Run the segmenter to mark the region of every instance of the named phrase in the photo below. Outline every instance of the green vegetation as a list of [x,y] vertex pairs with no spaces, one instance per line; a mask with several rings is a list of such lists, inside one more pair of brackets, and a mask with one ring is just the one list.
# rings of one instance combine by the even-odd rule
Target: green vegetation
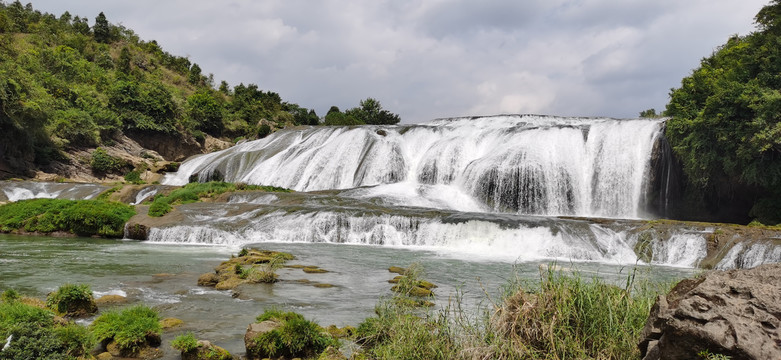
[[271,192],[291,192],[291,190],[279,187],[241,184],[237,184],[213,181],[206,183],[191,183],[181,188],[177,189],[166,195],[159,195],[155,197],[149,209],[148,216],[157,217],[162,216],[166,214],[171,210],[173,205],[196,202],[206,198],[211,198],[224,193],[229,192],[245,190],[255,190]]
[[718,204],[747,202],[744,216],[750,216],[766,224],[781,224],[781,114],[781,62],[775,60],[781,56],[781,1],[773,0],[754,17],[759,30],[747,36],[734,36],[710,56],[702,60],[699,67],[683,80],[680,88],[672,90],[664,115],[671,117],[667,123],[666,134],[675,153],[681,161],[691,187],[698,190],[700,198],[712,208]]
[[90,327],[97,340],[106,343],[112,341],[116,342],[120,350],[131,353],[136,352],[146,344],[148,336],[159,337],[162,331],[159,321],[159,316],[156,311],[148,307],[141,305],[127,308],[121,311],[110,311],[103,313],[94,321]]
[[449,308],[439,312],[425,311],[404,301],[398,301],[393,298],[381,301],[376,310],[377,316],[366,319],[357,329],[357,338],[367,356],[374,359],[461,359],[484,358],[509,359],[565,359],[574,358],[635,359],[640,356],[636,346],[657,292],[636,288],[630,276],[625,288],[614,287],[596,279],[587,282],[577,274],[565,275],[549,270],[543,273],[539,286],[527,286],[531,291],[522,289],[517,282],[510,285],[501,299],[481,315],[475,317],[465,313],[456,301],[454,310]]
[[63,231],[82,236],[122,237],[124,233],[124,225],[135,213],[134,207],[121,203],[98,200],[31,199],[0,205],[0,232],[22,231],[48,233],[59,231]]
[[70,316],[82,316],[94,314],[98,310],[94,300],[92,292],[88,284],[65,284],[56,291],[48,295],[46,301],[46,306],[58,313]]
[[192,332],[186,332],[188,333],[177,336],[171,343],[171,346],[175,349],[183,353],[191,352],[197,350],[198,346],[198,341],[195,337]]
[[359,106],[348,110],[342,113],[337,106],[332,106],[325,117],[324,121],[324,125],[361,125],[365,124],[374,125],[391,125],[399,123],[400,119],[398,115],[392,113],[387,110],[383,109],[379,101],[370,97],[361,101]]
[[292,312],[283,312],[276,310],[267,310],[256,318],[257,323],[270,320],[281,324],[276,329],[260,334],[254,339],[254,345],[247,349],[248,354],[260,358],[270,357],[274,358],[281,357],[290,358],[299,357],[310,358],[321,353],[329,346],[338,346],[338,342],[315,323],[307,320],[300,314]]
[[119,158],[109,155],[103,148],[98,148],[92,153],[91,158],[90,165],[93,171],[100,174],[108,174],[119,173],[130,165],[125,161]]
[[0,343],[4,343],[10,334],[13,338],[7,349],[0,351],[0,359],[73,359],[87,355],[95,343],[93,338],[87,329],[81,326],[70,323],[64,325],[54,321],[54,315],[51,311],[24,303],[17,292],[10,290],[5,290],[0,305]]

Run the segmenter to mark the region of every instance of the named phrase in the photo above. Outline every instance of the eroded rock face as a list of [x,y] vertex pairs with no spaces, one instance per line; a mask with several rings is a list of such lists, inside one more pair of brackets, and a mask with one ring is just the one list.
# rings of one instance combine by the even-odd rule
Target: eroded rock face
[[643,331],[643,339],[639,345],[642,354],[646,360],[667,359],[694,359],[702,351],[730,356],[732,360],[747,359],[781,359],[781,264],[769,264],[746,270],[714,271],[695,279],[684,280],[675,286],[667,296],[660,296],[652,308],[648,321]]

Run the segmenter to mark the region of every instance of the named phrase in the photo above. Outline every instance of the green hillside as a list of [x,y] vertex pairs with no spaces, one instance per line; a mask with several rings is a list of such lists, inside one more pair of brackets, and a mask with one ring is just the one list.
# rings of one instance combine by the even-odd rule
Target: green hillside
[[64,152],[76,149],[92,148],[113,143],[121,133],[134,139],[163,138],[173,142],[186,140],[203,142],[206,134],[227,139],[261,137],[280,127],[297,124],[317,124],[319,120],[314,111],[283,101],[279,94],[262,90],[255,84],[231,86],[223,81],[217,85],[211,74],[204,74],[200,66],[183,57],[167,53],[154,40],[142,41],[132,30],[110,23],[101,12],[90,27],[87,18],[72,15],[67,12],[59,16],[41,12],[17,1],[9,4],[0,2],[0,178],[23,173],[54,161],[67,161]]

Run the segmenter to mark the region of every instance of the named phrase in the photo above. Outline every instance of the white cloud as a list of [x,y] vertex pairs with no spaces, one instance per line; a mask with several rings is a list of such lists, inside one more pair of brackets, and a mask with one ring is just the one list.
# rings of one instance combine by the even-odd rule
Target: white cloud
[[59,15],[66,10],[92,20],[102,10],[111,22],[125,24],[146,40],[157,40],[169,53],[188,55],[206,71],[233,84],[254,83],[267,90],[278,92],[286,100],[316,109],[321,116],[332,104],[344,109],[357,105],[359,100],[370,96],[379,99],[387,109],[399,113],[405,122],[419,122],[438,117],[515,112],[527,112],[568,115],[630,117],[649,107],[663,108],[669,89],[733,33],[745,34],[753,29],[752,18],[767,0],[660,0],[656,1],[638,0],[490,0],[478,2],[461,0],[394,0],[372,1],[345,0],[193,1],[71,1],[39,0],[33,4],[37,9]]

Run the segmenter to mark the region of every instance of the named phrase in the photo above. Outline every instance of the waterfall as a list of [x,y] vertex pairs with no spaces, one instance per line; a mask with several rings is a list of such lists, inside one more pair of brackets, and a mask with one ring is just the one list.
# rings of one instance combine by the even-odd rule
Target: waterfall
[[262,139],[239,144],[229,149],[197,157],[184,162],[177,173],[168,175],[162,183],[181,186],[191,180],[206,181],[217,178],[227,181],[279,186],[301,191],[361,188],[353,194],[401,206],[424,206],[444,209],[542,215],[566,215],[623,218],[639,218],[645,215],[651,154],[662,133],[663,119],[622,120],[601,118],[569,118],[531,115],[443,119],[420,125],[342,127],[311,127],[282,130]]
[[102,192],[108,189],[109,186],[94,184],[63,183],[51,182],[9,181],[4,181],[0,183],[0,201],[8,201],[13,202],[23,200],[38,198],[61,199],[77,200],[82,199],[94,199]]

